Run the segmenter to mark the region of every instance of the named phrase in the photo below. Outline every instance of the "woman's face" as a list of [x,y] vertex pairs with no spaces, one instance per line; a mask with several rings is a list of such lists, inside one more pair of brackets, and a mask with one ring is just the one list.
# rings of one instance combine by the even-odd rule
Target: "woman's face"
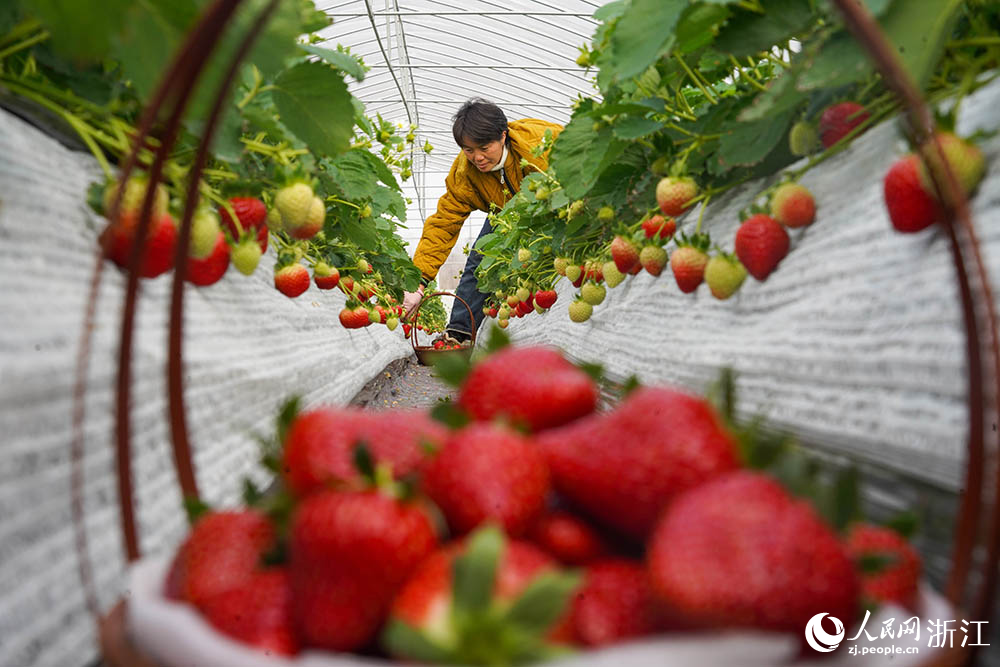
[[482,172],[487,172],[498,164],[502,156],[504,144],[507,134],[505,131],[499,140],[484,144],[480,144],[466,140],[461,146],[463,152],[469,161]]

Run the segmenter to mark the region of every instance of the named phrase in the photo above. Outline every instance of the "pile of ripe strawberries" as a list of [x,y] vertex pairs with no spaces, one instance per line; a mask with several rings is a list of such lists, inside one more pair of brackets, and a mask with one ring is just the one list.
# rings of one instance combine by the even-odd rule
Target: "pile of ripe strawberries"
[[637,387],[609,410],[598,411],[599,390],[592,377],[551,348],[506,346],[468,367],[454,404],[434,413],[414,410],[374,412],[344,407],[319,407],[296,413],[280,428],[276,486],[247,508],[202,514],[174,556],[165,585],[165,596],[192,605],[219,631],[262,650],[289,655],[310,648],[429,663],[505,665],[536,662],[567,653],[647,636],[699,630],[748,629],[801,638],[809,618],[823,611],[850,625],[864,605],[887,601],[913,607],[920,573],[920,558],[905,540],[888,529],[859,521],[840,534],[805,500],[795,497],[774,478],[745,466],[746,451],[708,400],[670,387]]

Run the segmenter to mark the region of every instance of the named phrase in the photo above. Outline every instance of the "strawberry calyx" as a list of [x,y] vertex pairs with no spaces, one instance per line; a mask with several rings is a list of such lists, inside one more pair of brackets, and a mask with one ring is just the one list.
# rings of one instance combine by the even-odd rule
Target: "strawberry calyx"
[[446,593],[446,611],[428,614],[418,625],[393,615],[382,635],[383,643],[393,655],[426,663],[467,664],[519,664],[565,656],[571,649],[549,639],[547,635],[567,610],[572,594],[579,586],[580,578],[577,574],[548,569],[539,572],[515,598],[505,599],[495,593],[501,560],[507,545],[502,531],[496,525],[486,525],[469,536],[464,549],[451,563],[451,587]]
[[706,254],[711,245],[711,239],[708,233],[697,233],[689,234],[681,233],[676,239],[676,245],[678,248],[683,247],[691,247]]

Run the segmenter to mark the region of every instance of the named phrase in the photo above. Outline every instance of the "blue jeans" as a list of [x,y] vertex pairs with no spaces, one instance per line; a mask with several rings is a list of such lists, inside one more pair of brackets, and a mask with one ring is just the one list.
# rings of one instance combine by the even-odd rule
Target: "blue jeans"
[[[472,312],[474,330],[470,325],[469,311],[456,299],[452,308],[450,320],[446,329],[449,334],[461,341],[471,338],[470,332],[478,330],[485,316],[482,310],[489,294],[479,291],[475,272],[482,260],[483,256],[472,248],[462,272],[456,294],[467,303]],[[484,236],[493,232],[492,226],[487,218],[475,242]]]

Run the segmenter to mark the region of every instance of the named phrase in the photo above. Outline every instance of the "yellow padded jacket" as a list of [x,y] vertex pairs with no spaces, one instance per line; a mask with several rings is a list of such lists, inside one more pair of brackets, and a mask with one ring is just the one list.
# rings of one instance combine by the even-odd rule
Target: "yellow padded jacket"
[[489,212],[491,203],[502,207],[512,195],[520,191],[522,178],[535,170],[531,167],[520,167],[522,158],[544,172],[548,167],[548,153],[538,157],[532,156],[532,149],[541,143],[546,130],[551,130],[554,137],[563,129],[561,125],[538,119],[523,119],[508,122],[509,151],[504,171],[510,194],[506,196],[498,172],[481,172],[461,153],[456,157],[445,181],[447,191],[438,201],[436,212],[426,219],[421,237],[412,260],[426,279],[433,279],[453,248],[464,222],[474,209]]

